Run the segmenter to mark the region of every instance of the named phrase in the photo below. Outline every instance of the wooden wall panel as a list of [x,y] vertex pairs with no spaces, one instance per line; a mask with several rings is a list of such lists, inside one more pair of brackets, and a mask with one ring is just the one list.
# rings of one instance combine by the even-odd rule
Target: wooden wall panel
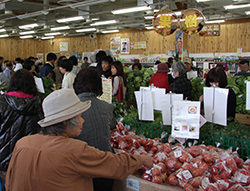
[[[93,51],[96,49],[110,49],[110,38],[119,36],[122,38],[129,38],[131,42],[135,42],[146,41],[147,49],[137,50],[131,50],[129,54],[143,54],[147,52],[151,54],[164,54],[168,50],[174,50],[174,34],[166,37],[161,36],[152,30],[124,30],[119,33],[109,34],[98,34],[96,39],[90,39],[88,35],[71,37],[58,37],[52,40],[53,44],[51,45],[49,40],[24,39],[16,38],[0,38],[0,55],[7,59],[13,60],[17,57],[25,58],[31,56],[36,56],[37,53],[60,52],[59,45],[60,42],[68,42],[69,46],[69,52],[62,52],[62,54],[77,52],[88,52]],[[223,52],[236,52],[238,48],[242,48],[244,52],[250,52],[250,18],[241,22],[236,23],[230,22],[227,24],[221,24],[220,29],[221,34],[217,37],[202,37],[198,35],[192,36],[188,36],[184,35],[184,42],[183,44],[184,48],[188,50],[188,53],[202,53]]]

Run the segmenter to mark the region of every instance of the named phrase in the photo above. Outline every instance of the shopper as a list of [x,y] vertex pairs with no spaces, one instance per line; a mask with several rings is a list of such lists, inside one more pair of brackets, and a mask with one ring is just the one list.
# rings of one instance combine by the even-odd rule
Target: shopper
[[16,58],[14,62],[15,62],[15,65],[14,72],[16,72],[21,69],[23,68],[23,60],[19,57],[17,58]]
[[7,61],[4,61],[4,64],[6,68],[5,69],[3,72],[8,79],[10,79],[13,73],[13,69],[12,71],[13,66],[12,62],[8,61],[10,60],[5,60]]
[[90,146],[85,142],[73,139],[71,138],[79,136],[82,130],[84,120],[81,116],[83,112],[90,108],[91,101],[81,102],[72,89],[63,89],[51,93],[50,95],[46,97],[43,103],[43,109],[46,117],[38,123],[42,126],[42,134],[38,134],[26,137],[17,142],[13,154],[8,170],[6,178],[6,189],[16,191],[38,190],[59,191],[78,191],[82,190],[93,191],[93,185],[92,178],[97,177],[116,179],[123,179],[133,172],[143,164],[147,167],[152,167],[153,158],[145,155],[131,155],[127,153],[117,154],[102,151]]
[[65,59],[63,60],[62,60],[60,65],[59,68],[60,72],[65,76],[63,76],[62,85],[62,89],[67,88],[73,89],[73,84],[76,76],[72,71],[73,66],[71,61],[69,59]]
[[57,61],[57,63],[53,71],[55,72],[55,78],[56,76],[55,80],[56,84],[62,85],[60,84],[62,84],[63,74],[60,72],[59,67],[62,61],[63,60],[67,59],[66,56],[60,56]]
[[169,69],[167,64],[165,63],[161,63],[157,65],[158,71],[157,69],[157,73],[153,75],[150,81],[150,85],[152,85],[152,83],[155,87],[162,88],[166,89],[166,93],[169,92],[170,88],[170,86],[168,80],[168,75]]
[[[91,107],[86,111],[82,114],[82,118],[85,120],[81,134],[76,138],[83,141],[89,143],[87,144],[103,151],[108,151],[113,153],[111,146],[109,141],[111,137],[110,130],[111,129],[115,128],[116,124],[116,120],[113,113],[114,111],[114,107],[113,105],[99,99],[97,97],[102,95],[102,80],[100,76],[96,70],[91,68],[86,68],[88,69],[81,70],[76,77],[74,84],[74,89],[79,99],[83,102],[89,100],[91,101]],[[113,180],[109,179],[95,178],[93,180],[94,190],[99,191],[103,190],[104,191],[112,190]]]
[[184,58],[184,64],[186,65],[187,79],[194,79],[198,77],[197,71],[194,71],[193,68],[192,59],[190,58]]
[[246,76],[244,77],[250,76],[250,74],[249,67],[250,69],[249,65],[249,61],[247,60],[242,60],[241,59],[240,64],[239,68],[240,70],[237,74],[236,72],[236,76]]
[[35,65],[34,61],[27,59],[24,61],[23,68],[27,70],[35,76],[36,76],[35,71]]
[[171,86],[170,91],[174,92],[172,93],[183,94],[183,99],[191,100],[192,85],[189,79],[186,78],[186,66],[181,62],[174,62],[172,66],[172,74],[171,74],[174,80]]
[[78,73],[81,69],[78,65],[78,61],[76,57],[77,56],[72,56],[68,59],[72,62],[73,66],[72,71],[72,74],[73,72],[76,76]]
[[41,69],[41,77],[48,77],[52,79],[54,82],[56,78],[55,73],[53,70],[54,68],[54,63],[56,62],[57,58],[57,56],[53,53],[48,53],[46,58],[47,60],[47,61],[43,66]]
[[89,67],[90,65],[90,63],[88,61],[88,57],[84,57],[84,62],[82,64],[81,68],[84,69]]
[[105,77],[106,78],[108,78],[112,75],[111,70],[111,64],[113,61],[112,57],[110,56],[106,56],[102,58],[102,69],[103,71],[101,75]]
[[2,67],[0,67],[0,86],[8,86],[9,84],[9,79],[7,78],[3,72]]
[[142,65],[139,63],[135,63],[132,65],[132,69],[133,71],[137,70],[141,70],[142,69]]
[[[228,83],[226,74],[223,68],[221,67],[215,67],[210,70],[207,75],[206,82],[205,82],[207,87],[215,86],[216,87],[222,88],[226,88]],[[227,105],[227,118],[232,117],[230,118],[235,118],[236,106],[236,96],[234,92],[230,87],[229,90]],[[203,94],[200,98],[200,101],[203,102]]]
[[5,68],[5,67],[3,63],[4,63],[4,59],[1,55],[0,57],[0,66],[2,69],[3,71]]
[[104,72],[102,68],[102,60],[104,56],[105,58],[106,54],[103,50],[100,50],[96,55],[96,60],[97,66],[96,64],[96,69],[101,76],[103,72]]
[[37,90],[35,82],[33,77],[31,73],[24,69],[22,69],[15,72],[11,78],[7,93],[0,95],[0,114],[1,118],[0,123],[0,161],[0,176],[2,181],[4,179],[14,147],[17,141],[21,138],[28,135],[36,133],[40,131],[40,127],[37,123],[43,116],[40,98],[37,95]]
[[124,100],[125,100],[126,90],[127,85],[122,63],[120,61],[116,61],[111,64],[112,80],[112,96],[116,97],[117,101],[120,102]]

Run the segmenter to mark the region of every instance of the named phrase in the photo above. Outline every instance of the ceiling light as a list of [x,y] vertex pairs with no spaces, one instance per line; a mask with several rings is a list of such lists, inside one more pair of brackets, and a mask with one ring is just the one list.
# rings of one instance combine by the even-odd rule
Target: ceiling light
[[217,23],[222,23],[226,21],[224,20],[211,20],[209,21],[205,21],[206,24]]
[[20,36],[21,39],[33,38],[33,36],[32,35],[29,35],[25,36]]
[[144,27],[148,30],[154,29],[154,27],[152,26],[148,26],[150,27]]
[[87,32],[96,31],[96,28],[86,28],[84,29],[79,29],[75,31],[79,33],[83,32]]
[[77,17],[73,17],[61,19],[55,20],[59,23],[61,23],[75,21],[82,20],[85,18],[82,16],[75,16]]
[[207,2],[212,0],[195,0],[199,3],[200,2]]
[[246,15],[250,15],[250,11],[246,11],[246,13],[245,11]]
[[243,4],[239,5],[231,5],[225,6],[223,7],[227,10],[228,9],[236,9],[243,8],[250,7],[250,4]]
[[154,19],[154,16],[146,16],[143,18],[148,19]]
[[41,38],[42,40],[47,39],[51,39],[56,37],[53,36],[46,36],[48,37],[43,37]]
[[96,22],[92,24],[89,25],[91,26],[96,26],[101,25],[105,25],[117,23],[117,21],[115,20],[106,20],[108,21],[104,21]]
[[118,30],[108,30],[104,31],[104,30],[100,32],[105,34],[106,33],[115,33],[120,31]]
[[[174,12],[176,16],[179,16],[183,13],[180,11],[176,11],[178,12]],[[154,19],[154,16],[146,16],[143,18],[148,19]],[[171,13],[171,15],[172,15],[172,14]]]
[[175,15],[178,16],[179,16],[183,13],[181,11],[177,11],[173,13],[177,14]]
[[32,23],[34,24],[22,25],[18,27],[21,29],[26,29],[33,28],[39,26],[37,23]]
[[65,26],[61,27],[57,27],[51,28],[51,31],[66,30],[71,28],[68,26]]
[[100,20],[100,18],[93,18],[90,20],[95,21]]
[[6,32],[6,30],[4,29],[0,29],[0,34],[2,32]]
[[136,12],[142,11],[151,10],[151,7],[147,6],[143,6],[139,7],[135,7],[122,9],[111,11],[113,14],[123,14],[127,13]]
[[154,9],[154,12],[159,12],[161,10],[157,9]]
[[7,34],[3,34],[5,35],[0,35],[0,38],[6,37],[10,36]]
[[22,19],[34,17],[42,15],[46,15],[50,12],[46,11],[35,11],[37,12],[33,12],[20,15],[17,16],[18,19]]
[[56,32],[54,33],[46,33],[43,35],[48,36],[55,36],[53,35],[57,36],[55,35],[61,35],[61,33],[60,32]]
[[21,32],[18,34],[22,35],[33,34],[36,32],[34,31],[27,31],[25,32]]
[[111,1],[112,0],[94,0],[96,1],[90,0],[85,0],[84,2],[80,2],[69,5],[70,7],[75,9],[76,8],[83,7],[84,6],[88,6],[92,5],[99,4]]

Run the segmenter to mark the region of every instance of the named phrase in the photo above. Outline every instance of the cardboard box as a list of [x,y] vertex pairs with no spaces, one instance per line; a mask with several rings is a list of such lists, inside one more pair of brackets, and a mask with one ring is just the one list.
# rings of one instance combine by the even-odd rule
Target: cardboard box
[[115,180],[113,188],[113,191],[183,191],[183,189],[177,186],[172,186],[166,183],[162,184],[158,184],[154,183],[144,180],[137,175],[131,175],[126,178],[128,179],[122,180]]
[[243,124],[247,126],[250,126],[250,114],[237,114],[236,112],[236,120]]

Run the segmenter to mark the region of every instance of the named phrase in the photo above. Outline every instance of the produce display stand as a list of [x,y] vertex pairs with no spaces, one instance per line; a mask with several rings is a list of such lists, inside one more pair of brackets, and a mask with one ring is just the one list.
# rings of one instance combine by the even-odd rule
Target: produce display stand
[[[200,133],[200,138],[198,141],[199,145],[200,144],[204,143],[206,145],[210,145],[217,146],[218,143],[220,143],[219,147],[223,149],[227,149],[231,147],[233,148],[233,151],[238,150],[238,153],[241,158],[245,159],[250,156],[250,140],[248,139],[242,139],[231,137],[225,137],[217,135]],[[135,121],[128,121],[124,120],[123,123],[130,126],[132,130],[136,130],[137,135],[143,134],[145,137],[153,139],[156,138],[161,138],[161,136],[163,132],[167,132],[167,135],[164,140],[165,142],[169,139],[168,138],[171,133],[171,128],[172,127],[168,126],[157,125],[150,123]]]
[[250,126],[250,114],[236,114],[236,120],[243,124],[247,126]]
[[[115,180],[113,188],[113,191],[183,191],[183,189],[177,186],[172,186],[166,183],[162,184],[158,184],[150,182],[141,178],[140,179],[140,175],[129,175],[127,179],[121,180]],[[129,181],[129,182],[127,181],[128,179]]]

